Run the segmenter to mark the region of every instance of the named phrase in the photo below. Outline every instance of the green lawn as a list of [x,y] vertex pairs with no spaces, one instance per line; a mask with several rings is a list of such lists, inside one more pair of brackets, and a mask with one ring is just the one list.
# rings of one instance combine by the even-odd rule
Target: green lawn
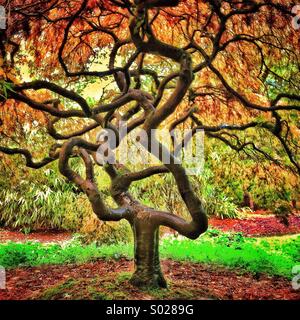
[[[300,263],[300,235],[291,237],[252,238],[247,238],[238,233],[225,233],[215,230],[210,230],[196,241],[188,240],[184,238],[166,238],[161,240],[160,251],[162,259],[171,259],[179,261],[186,261],[204,263],[218,265],[258,273],[264,273],[281,276],[288,278],[292,277],[291,271],[294,266]],[[44,264],[53,264],[82,263],[95,260],[100,258],[115,259],[122,257],[132,258],[133,248],[133,244],[126,244],[122,243],[113,245],[104,245],[98,246],[95,244],[83,245],[76,238],[65,245],[52,244],[50,245],[44,245],[36,242],[18,243],[11,242],[4,244],[0,244],[0,265],[7,268],[13,268],[23,266],[36,266]]]

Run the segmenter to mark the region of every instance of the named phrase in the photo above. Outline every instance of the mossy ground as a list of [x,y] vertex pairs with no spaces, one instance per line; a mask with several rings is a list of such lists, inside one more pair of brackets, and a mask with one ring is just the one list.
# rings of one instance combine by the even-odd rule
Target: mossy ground
[[32,297],[32,299],[45,300],[141,300],[164,299],[169,300],[186,299],[202,299],[213,298],[211,297],[206,297],[207,293],[197,289],[189,290],[186,287],[185,283],[174,283],[168,280],[168,288],[164,289],[151,288],[149,289],[139,289],[132,286],[129,281],[132,273],[125,272],[120,273],[113,273],[103,277],[96,277],[93,279],[75,279],[71,278],[59,283]]

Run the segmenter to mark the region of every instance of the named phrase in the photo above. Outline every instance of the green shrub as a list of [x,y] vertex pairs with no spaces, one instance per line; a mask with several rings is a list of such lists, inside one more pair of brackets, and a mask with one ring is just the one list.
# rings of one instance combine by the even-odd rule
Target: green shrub
[[48,228],[55,229],[78,230],[82,222],[83,217],[89,212],[89,204],[85,197],[72,185],[68,183],[53,170],[49,169],[36,175],[32,172],[25,180],[20,180],[18,184],[0,189],[0,203],[1,207],[0,214],[0,218],[1,224],[8,227],[20,229],[29,232],[30,230]]
[[[146,205],[157,208],[161,210],[166,210],[189,219],[189,215],[184,203],[178,191],[178,189],[173,177],[170,175],[162,175],[149,178],[134,184],[131,190],[132,194],[139,199]],[[230,197],[226,196],[224,192],[217,188],[213,184],[213,179],[210,170],[206,170],[198,176],[191,176],[191,180],[194,189],[197,194],[202,200],[209,216],[216,216],[222,218],[237,218],[239,213],[238,207]]]
[[98,245],[107,244],[113,244],[122,242],[123,243],[127,243],[131,242],[133,238],[133,234],[130,226],[128,222],[122,219],[120,222],[103,222],[96,218],[91,217],[89,222],[85,221],[82,228],[80,230],[79,240],[84,244],[95,243]]

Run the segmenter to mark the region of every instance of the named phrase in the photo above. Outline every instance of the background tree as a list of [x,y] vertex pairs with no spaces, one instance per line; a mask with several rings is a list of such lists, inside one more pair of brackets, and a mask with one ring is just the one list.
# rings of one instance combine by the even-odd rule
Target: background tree
[[[1,119],[1,152],[8,154],[21,154],[26,160],[26,166],[38,169],[58,160],[60,172],[86,194],[96,215],[103,221],[118,221],[125,218],[132,226],[135,242],[135,272],[131,280],[137,286],[167,286],[160,268],[158,246],[159,226],[166,226],[193,240],[207,229],[207,219],[201,200],[196,196],[184,168],[172,159],[171,163],[123,173],[118,166],[107,164],[102,167],[112,179],[110,192],[119,208],[114,209],[105,205],[94,176],[94,167],[97,163],[96,152],[101,142],[95,140],[95,134],[99,128],[112,130],[119,136],[117,128],[120,121],[126,122],[129,132],[137,128],[143,128],[150,138],[148,148],[156,137],[150,134],[152,129],[168,126],[171,131],[184,122],[193,122],[194,130],[203,128],[208,138],[220,140],[238,152],[253,157],[267,159],[296,173],[300,174],[299,155],[299,34],[292,26],[292,1],[221,1],[123,0],[19,1],[0,1],[6,8],[8,15],[8,28],[0,33]],[[163,212],[144,206],[130,195],[131,183],[157,174],[170,174],[174,177],[180,194],[191,216],[190,222],[170,212]],[[20,133],[29,116],[53,139],[49,152],[32,152],[20,145],[16,138]],[[99,91],[106,81],[111,81],[110,90],[99,93],[98,102],[83,98],[82,90],[93,82],[99,83]],[[74,156],[81,158],[87,170],[84,177],[72,169],[71,160]],[[159,159],[170,151],[157,141],[160,147]],[[34,81],[23,82],[26,77]],[[33,160],[37,155],[41,160]]]

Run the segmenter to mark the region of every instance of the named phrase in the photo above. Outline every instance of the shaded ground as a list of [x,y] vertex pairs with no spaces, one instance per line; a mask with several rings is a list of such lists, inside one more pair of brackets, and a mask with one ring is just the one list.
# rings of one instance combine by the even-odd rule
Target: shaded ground
[[210,227],[218,229],[223,231],[242,232],[246,236],[273,236],[291,234],[295,234],[300,233],[300,216],[298,213],[297,215],[293,215],[288,218],[289,225],[286,225],[280,222],[278,218],[274,216],[264,216],[254,217],[251,214],[251,218],[241,220],[239,219],[225,219],[223,220],[215,218],[211,218],[209,221]]
[[169,289],[146,291],[139,290],[131,286],[128,282],[133,266],[132,262],[125,259],[121,259],[117,261],[109,260],[101,260],[81,265],[59,265],[13,269],[7,271],[7,290],[0,290],[0,300],[51,299],[98,299],[102,300],[111,299],[236,299],[287,299],[300,300],[300,292],[293,290],[290,281],[280,277],[272,277],[264,275],[245,273],[236,270],[234,271],[223,268],[191,263],[181,263],[168,260],[162,263],[165,274],[169,282]]

